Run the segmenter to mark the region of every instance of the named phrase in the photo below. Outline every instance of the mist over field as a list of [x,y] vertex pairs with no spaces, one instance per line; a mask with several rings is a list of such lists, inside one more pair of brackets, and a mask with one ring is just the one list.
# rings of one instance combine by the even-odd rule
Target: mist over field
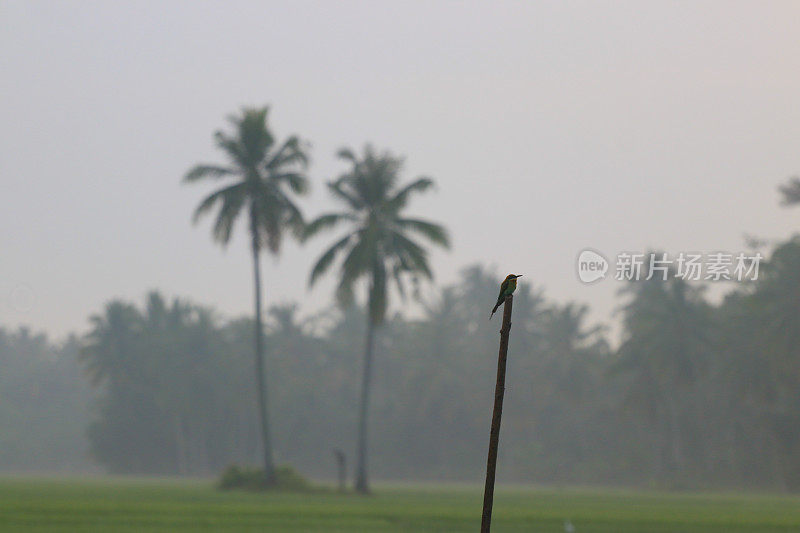
[[[502,312],[489,313],[514,299],[497,476],[497,484],[796,494],[800,489],[800,82],[800,7],[797,3],[543,2],[34,2],[0,0],[0,476],[211,478],[253,489],[289,487],[295,490],[371,493],[383,483],[480,484],[484,482]],[[423,508],[424,497],[382,493],[376,508],[406,499]],[[525,494],[514,493],[515,527],[526,528]],[[38,491],[0,480],[0,492],[19,499]],[[569,518],[545,515],[543,521],[568,531]],[[522,274],[515,289],[500,284],[508,274]],[[462,530],[413,522],[413,530]],[[652,502],[689,505],[659,492]],[[766,502],[747,503],[769,522]],[[323,520],[289,529],[325,530]],[[721,517],[740,504],[719,500]],[[50,486],[53,502],[73,496]],[[196,490],[176,484],[176,499]],[[565,493],[564,513],[577,495]],[[7,524],[31,524],[21,515]]]

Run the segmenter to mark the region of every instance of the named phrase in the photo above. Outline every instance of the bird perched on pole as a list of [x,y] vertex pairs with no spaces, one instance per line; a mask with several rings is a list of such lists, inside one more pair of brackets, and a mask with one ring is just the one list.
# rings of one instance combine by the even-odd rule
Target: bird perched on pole
[[511,295],[515,291],[517,284],[517,278],[522,277],[522,275],[509,274],[500,285],[500,292],[497,301],[490,315],[490,320],[500,305],[504,303],[506,296]]

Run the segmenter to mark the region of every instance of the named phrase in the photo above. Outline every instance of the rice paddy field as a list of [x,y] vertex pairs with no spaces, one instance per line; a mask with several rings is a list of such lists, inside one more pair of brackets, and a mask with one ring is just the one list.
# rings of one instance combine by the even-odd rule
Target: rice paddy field
[[[138,479],[78,480],[56,479],[0,478],[0,531],[61,532],[165,532],[169,531],[270,532],[478,532],[482,498],[480,487],[412,485],[402,486],[377,486],[374,495],[366,497],[335,494],[259,494],[216,491],[210,482]],[[777,495],[717,494],[687,494],[585,489],[542,489],[505,487],[496,492],[492,532],[720,532],[800,532],[800,497]]]

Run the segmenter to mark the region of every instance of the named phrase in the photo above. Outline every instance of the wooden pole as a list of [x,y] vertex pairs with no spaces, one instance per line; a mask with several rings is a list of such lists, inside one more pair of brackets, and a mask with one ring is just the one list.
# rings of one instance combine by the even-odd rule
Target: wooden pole
[[511,325],[511,319],[513,303],[513,294],[505,297],[504,306],[503,320],[500,332],[500,342],[494,404],[490,433],[485,486],[481,527],[481,533],[490,533],[497,457],[505,387],[506,364]]

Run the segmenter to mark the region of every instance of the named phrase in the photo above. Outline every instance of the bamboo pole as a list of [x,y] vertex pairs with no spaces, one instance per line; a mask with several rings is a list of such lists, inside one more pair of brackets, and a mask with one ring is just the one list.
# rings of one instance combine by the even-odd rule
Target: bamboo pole
[[505,297],[504,305],[503,320],[500,332],[500,342],[494,403],[490,434],[484,495],[482,519],[481,524],[481,533],[490,533],[493,502],[497,457],[505,387],[506,364],[511,325],[511,319],[513,303],[513,294]]

